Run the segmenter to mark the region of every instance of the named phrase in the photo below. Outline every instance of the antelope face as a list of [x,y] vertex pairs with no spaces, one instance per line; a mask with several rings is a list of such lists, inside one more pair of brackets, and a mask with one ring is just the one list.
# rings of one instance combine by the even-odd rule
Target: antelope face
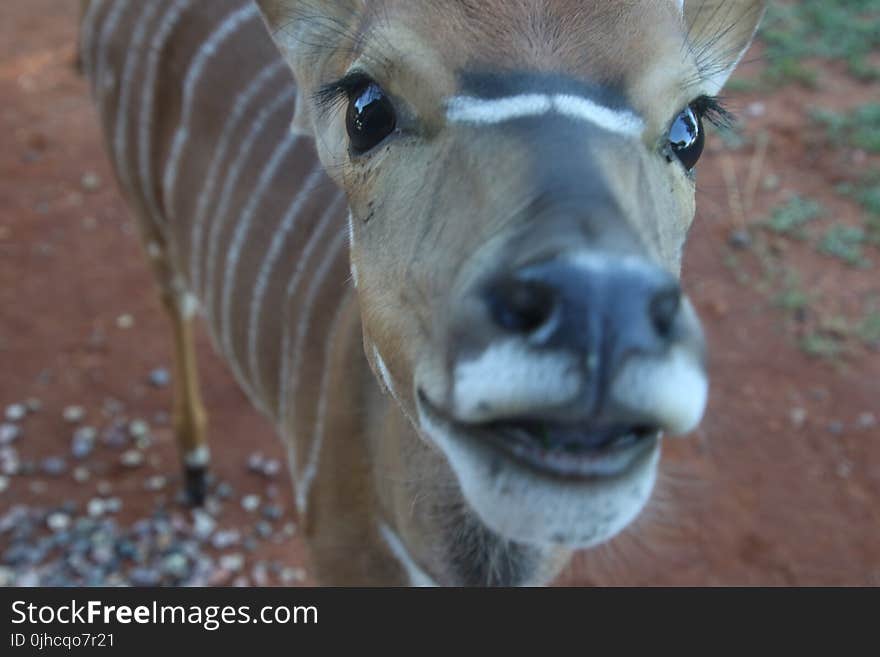
[[[426,442],[443,452],[470,506],[488,526],[506,538],[530,544],[584,547],[606,540],[627,525],[647,502],[654,482],[661,435],[691,432],[703,415],[708,389],[700,324],[678,281],[683,245],[694,214],[694,169],[703,147],[703,123],[716,94],[751,38],[762,8],[759,2],[689,2],[473,1],[342,2],[304,3],[271,3],[270,22],[293,26],[280,43],[313,102],[304,105],[298,127],[314,132],[324,165],[350,197],[352,269],[360,297],[366,353],[376,372]],[[308,11],[323,12],[329,20],[307,22]]]

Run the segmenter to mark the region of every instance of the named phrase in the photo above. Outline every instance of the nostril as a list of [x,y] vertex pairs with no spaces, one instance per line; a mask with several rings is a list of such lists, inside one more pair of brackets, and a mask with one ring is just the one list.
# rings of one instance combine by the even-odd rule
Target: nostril
[[649,310],[652,323],[655,329],[660,336],[664,338],[670,338],[681,307],[682,297],[680,288],[677,285],[663,290],[656,294],[651,301]]
[[487,299],[490,315],[497,326],[509,332],[524,334],[531,334],[546,324],[552,316],[557,302],[557,297],[554,289],[540,282],[509,279],[496,284],[488,292]]

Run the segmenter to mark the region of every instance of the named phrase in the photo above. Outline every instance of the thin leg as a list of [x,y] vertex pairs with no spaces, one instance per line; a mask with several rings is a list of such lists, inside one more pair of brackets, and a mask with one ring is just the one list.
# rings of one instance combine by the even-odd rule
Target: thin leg
[[164,292],[161,297],[172,323],[175,347],[174,357],[176,374],[174,396],[174,430],[183,462],[185,489],[188,501],[197,507],[203,504],[206,496],[206,475],[210,456],[206,438],[207,419],[201,396],[193,330],[193,315],[184,293]]

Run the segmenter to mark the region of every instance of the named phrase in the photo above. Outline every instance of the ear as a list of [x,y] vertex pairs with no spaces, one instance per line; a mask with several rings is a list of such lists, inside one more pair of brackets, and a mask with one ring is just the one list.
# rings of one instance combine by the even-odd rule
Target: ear
[[705,81],[704,86],[705,94],[716,95],[723,87],[749,47],[766,8],[766,0],[684,0],[683,8],[690,46]]
[[309,99],[325,79],[325,72],[349,52],[364,5],[364,0],[256,0],[273,40],[294,74],[299,90],[295,117],[292,130],[305,134],[313,134]]

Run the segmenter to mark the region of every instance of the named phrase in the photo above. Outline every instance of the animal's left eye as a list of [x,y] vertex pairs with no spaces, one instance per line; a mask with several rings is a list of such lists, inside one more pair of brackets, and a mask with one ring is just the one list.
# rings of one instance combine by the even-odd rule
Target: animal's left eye
[[690,105],[675,118],[669,133],[669,143],[672,153],[684,166],[687,171],[692,171],[702,155],[705,144],[704,128],[701,114]]

